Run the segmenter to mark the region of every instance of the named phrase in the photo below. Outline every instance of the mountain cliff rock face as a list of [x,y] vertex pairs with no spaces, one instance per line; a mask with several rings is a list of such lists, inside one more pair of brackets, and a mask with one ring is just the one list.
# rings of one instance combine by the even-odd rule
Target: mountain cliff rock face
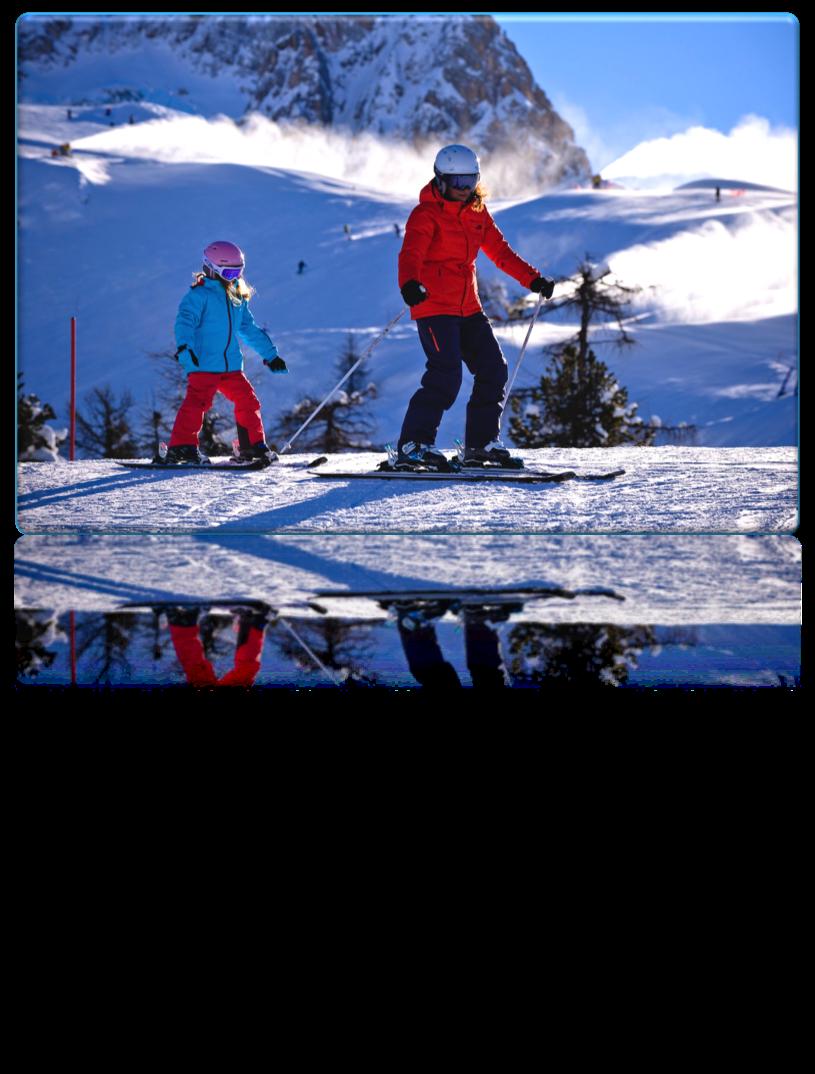
[[[462,140],[488,160],[506,154],[538,189],[587,178],[592,173],[585,152],[574,144],[573,130],[559,117],[510,40],[490,16],[324,16],[320,17],[236,16],[93,17],[57,18],[33,15],[19,23],[20,97],[25,100],[25,75],[39,68],[70,67],[95,53],[148,52],[155,41],[166,44],[199,75],[233,79],[248,112],[258,112],[277,122],[300,122],[406,140],[421,148]],[[117,93],[128,84],[127,62],[123,62],[118,74]],[[129,88],[134,97],[149,97],[149,91],[136,84]]]

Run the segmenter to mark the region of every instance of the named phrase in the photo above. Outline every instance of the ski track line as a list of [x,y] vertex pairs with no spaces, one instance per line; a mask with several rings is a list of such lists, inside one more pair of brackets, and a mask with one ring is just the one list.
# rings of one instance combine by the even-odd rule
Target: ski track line
[[[187,520],[201,511],[205,511],[213,504],[220,501],[225,497],[229,497],[229,490],[221,490],[219,494],[203,502],[197,501],[185,511],[181,519],[176,524],[183,524],[183,520]],[[218,510],[218,515],[221,516],[222,512]],[[216,525],[221,525],[220,520]]]

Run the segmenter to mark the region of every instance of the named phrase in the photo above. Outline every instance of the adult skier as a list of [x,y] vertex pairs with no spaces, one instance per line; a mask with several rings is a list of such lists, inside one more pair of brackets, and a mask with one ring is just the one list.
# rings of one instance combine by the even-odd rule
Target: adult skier
[[271,339],[255,322],[248,304],[254,289],[242,278],[246,260],[240,248],[229,241],[215,241],[204,249],[202,270],[195,274],[193,283],[180,302],[175,323],[176,357],[188,375],[187,391],[176,417],[166,457],[155,461],[170,464],[205,464],[210,461],[198,450],[198,439],[204,416],[218,390],[234,403],[241,460],[263,466],[271,464],[277,457],[266,444],[259,401],[243,369],[243,357],[238,340],[243,339],[255,349],[272,372],[283,373],[289,371]]
[[397,468],[451,469],[448,460],[435,447],[435,438],[444,412],[454,404],[462,383],[462,361],[474,376],[473,390],[467,407],[463,463],[468,467],[521,465],[499,440],[499,429],[508,367],[480,302],[476,282],[475,260],[480,248],[503,271],[532,291],[551,298],[555,281],[541,273],[512,250],[485,206],[487,192],[480,182],[480,162],[471,148],[456,144],[443,147],[434,159],[434,178],[420,191],[420,200],[409,216],[398,261],[398,279],[402,297],[409,306],[428,362],[420,386],[409,402],[398,441]]

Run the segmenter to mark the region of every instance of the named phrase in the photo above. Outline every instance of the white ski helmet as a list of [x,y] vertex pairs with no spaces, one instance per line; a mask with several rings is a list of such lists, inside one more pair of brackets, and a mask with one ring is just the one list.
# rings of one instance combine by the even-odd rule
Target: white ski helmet
[[[458,181],[450,180],[450,185],[459,186],[467,185],[474,190],[480,177],[480,165],[477,155],[468,147],[456,144],[443,147],[438,153],[434,162],[434,172],[439,184],[442,194],[446,191],[448,183],[448,177],[457,176],[462,177]],[[464,182],[466,176],[470,183]]]
[[245,264],[244,254],[238,246],[228,241],[215,241],[207,246],[204,251],[203,258],[204,269],[208,275],[214,274],[228,281],[233,281],[242,275]]

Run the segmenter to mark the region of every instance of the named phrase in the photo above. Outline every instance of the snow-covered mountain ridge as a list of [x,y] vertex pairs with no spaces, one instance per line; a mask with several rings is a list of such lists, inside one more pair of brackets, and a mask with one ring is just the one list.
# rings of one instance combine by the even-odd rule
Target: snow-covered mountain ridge
[[273,121],[328,127],[354,134],[376,135],[421,147],[462,140],[474,146],[490,163],[510,155],[514,171],[536,190],[579,181],[591,174],[589,161],[508,37],[490,16],[435,17],[428,15],[394,16],[247,17],[239,16],[75,17],[68,19],[35,15],[26,16],[18,25],[20,98],[33,103],[83,104],[149,101],[206,115],[222,112],[236,119],[255,112]]

